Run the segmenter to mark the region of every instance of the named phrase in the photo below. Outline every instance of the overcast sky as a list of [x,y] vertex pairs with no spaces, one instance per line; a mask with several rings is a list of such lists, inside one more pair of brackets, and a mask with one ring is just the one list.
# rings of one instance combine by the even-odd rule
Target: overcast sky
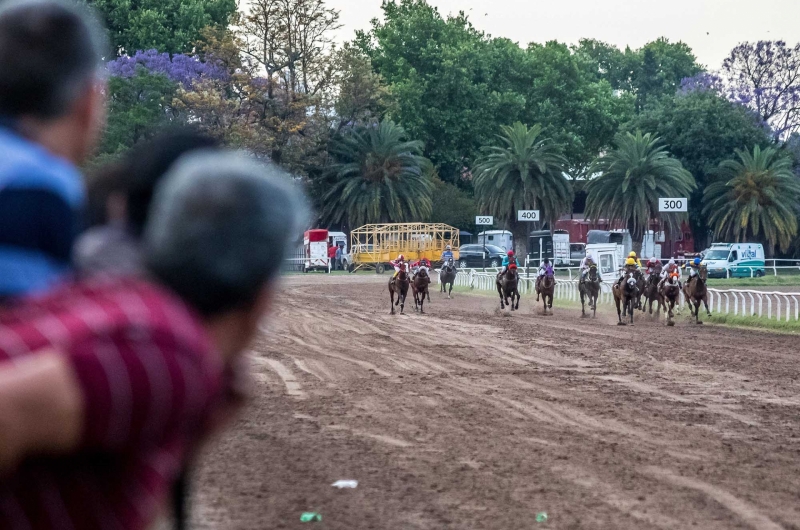
[[[476,27],[494,36],[506,37],[523,44],[553,40],[572,43],[583,37],[597,38],[623,48],[627,45],[636,48],[660,36],[665,36],[674,41],[682,40],[691,46],[701,63],[716,70],[730,50],[739,42],[763,39],[782,39],[793,45],[800,41],[800,0],[428,0],[444,15],[462,10],[467,12]],[[341,40],[350,40],[356,29],[367,29],[372,18],[381,16],[381,0],[327,0],[327,4],[340,10],[344,26],[340,32]]]

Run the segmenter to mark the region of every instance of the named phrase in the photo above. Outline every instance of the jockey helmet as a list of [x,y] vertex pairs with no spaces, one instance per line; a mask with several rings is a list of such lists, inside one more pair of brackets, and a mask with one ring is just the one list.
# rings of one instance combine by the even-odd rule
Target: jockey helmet
[[625,264],[629,266],[632,265],[636,266],[636,262],[634,258],[632,257],[630,257],[627,259]]
[[515,254],[513,250],[509,250],[507,253],[507,254],[509,257],[513,257]]
[[404,255],[400,254],[397,259],[399,260],[397,261],[404,261],[405,259]]
[[694,264],[696,265],[700,265],[702,260],[698,257],[697,256],[694,260]]
[[671,260],[670,258],[669,265],[676,265],[676,262],[674,258],[672,258]]
[[447,251],[451,250],[451,246],[450,245],[446,245],[445,250]]
[[545,257],[547,258],[544,259],[544,263],[547,264],[551,263],[550,262],[550,258]]
[[656,264],[658,263],[658,259],[655,257],[651,257],[649,261],[652,264]]
[[637,254],[633,251],[631,253],[630,251],[629,258],[637,259]]

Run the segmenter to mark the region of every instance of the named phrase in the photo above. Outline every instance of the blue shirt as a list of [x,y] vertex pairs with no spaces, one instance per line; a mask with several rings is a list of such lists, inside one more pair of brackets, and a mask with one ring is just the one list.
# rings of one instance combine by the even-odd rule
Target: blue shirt
[[0,128],[0,297],[15,297],[44,291],[61,279],[71,268],[72,247],[80,227],[81,214],[85,197],[85,189],[80,173],[68,162],[49,153],[42,147],[23,138],[6,128]]
[[447,261],[454,258],[454,255],[452,251],[444,251],[442,255],[442,261],[448,262]]
[[[502,266],[507,266],[510,264],[510,260],[508,256],[505,256],[502,261]],[[517,266],[517,267],[521,267],[521,266],[518,259],[516,257],[515,260],[514,260]]]

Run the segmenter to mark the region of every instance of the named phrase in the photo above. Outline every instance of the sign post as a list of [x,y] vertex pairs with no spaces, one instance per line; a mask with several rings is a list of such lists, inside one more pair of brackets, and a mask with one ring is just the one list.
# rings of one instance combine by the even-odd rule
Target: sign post
[[[493,216],[477,216],[475,225],[479,226],[492,226],[494,222]],[[486,266],[486,238],[487,236],[484,232],[483,243],[483,267],[484,273]]]
[[[659,198],[659,213],[688,213],[688,198]],[[675,256],[674,248],[671,255]]]
[[[518,222],[527,222],[529,227],[526,234],[527,241],[525,247],[527,250],[532,224],[532,223],[540,221],[540,210],[518,210]],[[526,268],[526,276],[529,277],[530,270],[528,256],[525,256]],[[541,246],[541,237],[540,239],[540,248]],[[541,257],[541,250],[540,255]]]

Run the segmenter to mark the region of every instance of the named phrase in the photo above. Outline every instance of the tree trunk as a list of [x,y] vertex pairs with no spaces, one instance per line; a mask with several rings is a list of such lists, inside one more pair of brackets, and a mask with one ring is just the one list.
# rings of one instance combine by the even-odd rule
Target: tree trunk
[[524,267],[528,252],[528,240],[529,238],[528,223],[525,222],[511,221],[510,225],[514,240],[515,251],[522,266]]

